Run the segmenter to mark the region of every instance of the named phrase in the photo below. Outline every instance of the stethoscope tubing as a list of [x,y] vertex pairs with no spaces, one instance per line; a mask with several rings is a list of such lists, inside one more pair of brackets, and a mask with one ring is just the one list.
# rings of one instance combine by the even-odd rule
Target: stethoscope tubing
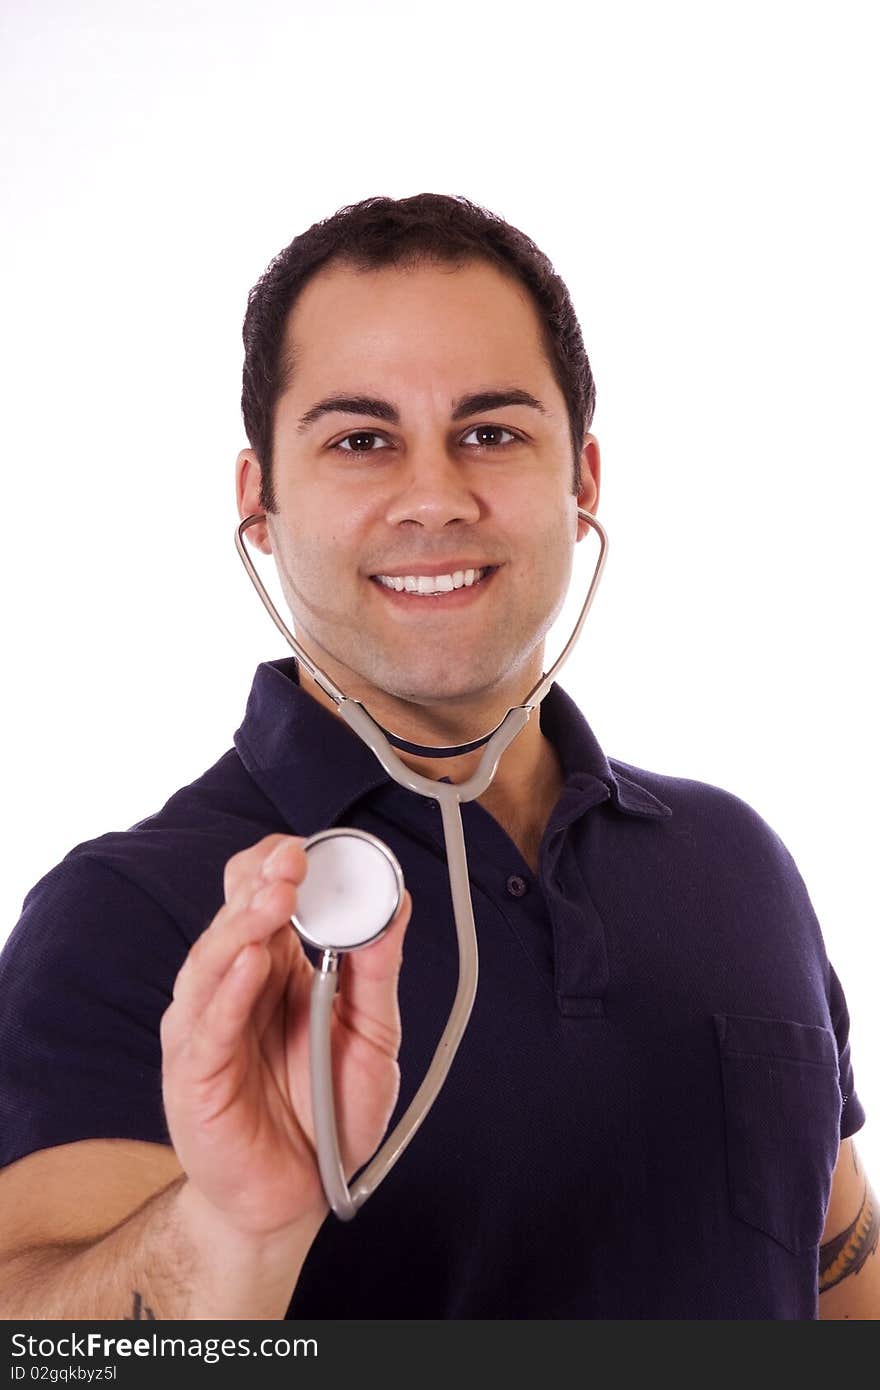
[[457,989],[449,1017],[424,1078],[402,1117],[350,1190],[345,1178],[338,1140],[332,1070],[331,1033],[332,1010],[338,979],[336,952],[325,952],[319,970],[314,974],[310,1004],[310,1069],[316,1148],[322,1183],[329,1205],[339,1220],[350,1220],[400,1158],[422,1124],[444,1084],[470,1018],[478,984],[478,952],[459,802],[444,798],[441,808],[458,946],[459,965]]
[[[248,573],[270,616],[306,670],[337,706],[339,715],[371,749],[383,767],[398,784],[439,802],[459,955],[458,985],[450,1014],[425,1076],[395,1128],[349,1187],[344,1171],[339,1144],[332,1071],[332,1015],[339,974],[337,951],[326,951],[314,976],[310,1004],[310,1072],[316,1152],[322,1183],[331,1210],[340,1220],[349,1221],[392,1169],[420,1127],[443,1086],[467,1026],[475,1000],[478,978],[478,950],[460,805],[481,795],[493,780],[500,758],[545,696],[580,635],[605,565],[608,544],[605,530],[592,514],[578,507],[578,515],[598,533],[601,549],[589,589],[572,634],[548,672],[543,674],[521,705],[511,708],[497,727],[465,749],[486,745],[478,767],[469,779],[459,784],[436,781],[414,771],[401,761],[389,740],[409,748],[414,747],[378,724],[361,703],[346,696],[300,645],[279,614],[246,551],[243,536],[248,527],[266,518],[264,514],[249,515],[235,530],[236,547]],[[448,757],[458,749],[426,747],[419,752]]]

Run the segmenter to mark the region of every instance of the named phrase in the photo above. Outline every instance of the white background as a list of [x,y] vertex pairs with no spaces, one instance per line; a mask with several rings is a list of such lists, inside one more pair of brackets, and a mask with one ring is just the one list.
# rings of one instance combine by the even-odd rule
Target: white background
[[609,563],[580,649],[563,677],[610,757],[726,787],[751,804],[784,839],[804,877],[849,1001],[857,1085],[870,1116],[858,1145],[880,1185],[880,1027],[877,1020],[878,689],[876,608],[878,300],[877,59],[871,3],[646,3],[360,3],[12,2],[2,15],[3,332],[5,861],[0,937],[14,925],[26,890],[77,842],[144,817],[229,748],[258,661],[288,654],[249,586],[234,550],[234,458],[245,441],[240,415],[241,324],[248,290],[276,252],[313,222],[370,194],[461,193],[516,223],[544,249],[571,289],[597,379],[603,481],[599,513],[610,534]]

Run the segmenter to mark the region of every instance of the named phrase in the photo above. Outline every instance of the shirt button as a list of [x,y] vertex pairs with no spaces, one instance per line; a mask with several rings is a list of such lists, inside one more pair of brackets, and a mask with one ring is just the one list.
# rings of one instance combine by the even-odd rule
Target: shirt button
[[507,891],[512,897],[519,898],[525,895],[528,890],[528,885],[525,879],[519,875],[511,875],[507,880],[506,885]]

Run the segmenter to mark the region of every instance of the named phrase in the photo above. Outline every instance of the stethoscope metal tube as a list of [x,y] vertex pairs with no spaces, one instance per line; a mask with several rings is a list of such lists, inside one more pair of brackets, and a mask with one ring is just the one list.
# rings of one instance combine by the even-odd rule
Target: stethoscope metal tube
[[[236,547],[247,572],[269,614],[302,665],[336,705],[340,717],[369,746],[384,769],[398,784],[438,802],[441,810],[459,955],[458,984],[450,1015],[425,1076],[403,1116],[349,1190],[340,1155],[333,1094],[330,1037],[333,998],[338,984],[338,950],[327,949],[313,981],[310,1021],[311,1078],[316,1147],[323,1186],[331,1209],[341,1220],[350,1220],[401,1156],[422,1123],[444,1083],[470,1017],[477,988],[478,956],[460,804],[478,797],[490,786],[502,755],[545,696],[580,635],[605,565],[608,544],[605,530],[592,514],[578,507],[578,515],[599,535],[600,551],[589,589],[572,633],[550,670],[542,675],[520,706],[512,707],[496,728],[478,740],[456,747],[431,747],[412,744],[380,726],[361,703],[346,696],[301,646],[278,612],[244,546],[244,531],[266,517],[263,513],[250,515],[235,530]],[[486,746],[476,771],[466,781],[456,784],[433,780],[410,769],[394,751],[394,747],[426,756],[452,756]]]

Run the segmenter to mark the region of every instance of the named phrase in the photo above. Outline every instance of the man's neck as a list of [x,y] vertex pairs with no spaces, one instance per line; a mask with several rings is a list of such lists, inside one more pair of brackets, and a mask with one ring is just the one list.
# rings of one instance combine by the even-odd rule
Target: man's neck
[[[536,712],[503,753],[492,783],[476,800],[504,828],[533,870],[537,870],[537,852],[545,826],[562,788],[564,776],[556,749],[540,729],[540,720]],[[454,783],[466,781],[477,769],[484,751],[482,747],[470,753],[448,758],[428,758],[395,749],[404,765],[432,780],[447,778]],[[396,726],[382,710],[371,707],[364,701],[373,717],[409,741],[426,745],[449,746],[469,739],[421,725]],[[299,664],[300,687],[338,718],[336,705]],[[484,733],[497,724],[507,711],[508,706],[486,722]]]

